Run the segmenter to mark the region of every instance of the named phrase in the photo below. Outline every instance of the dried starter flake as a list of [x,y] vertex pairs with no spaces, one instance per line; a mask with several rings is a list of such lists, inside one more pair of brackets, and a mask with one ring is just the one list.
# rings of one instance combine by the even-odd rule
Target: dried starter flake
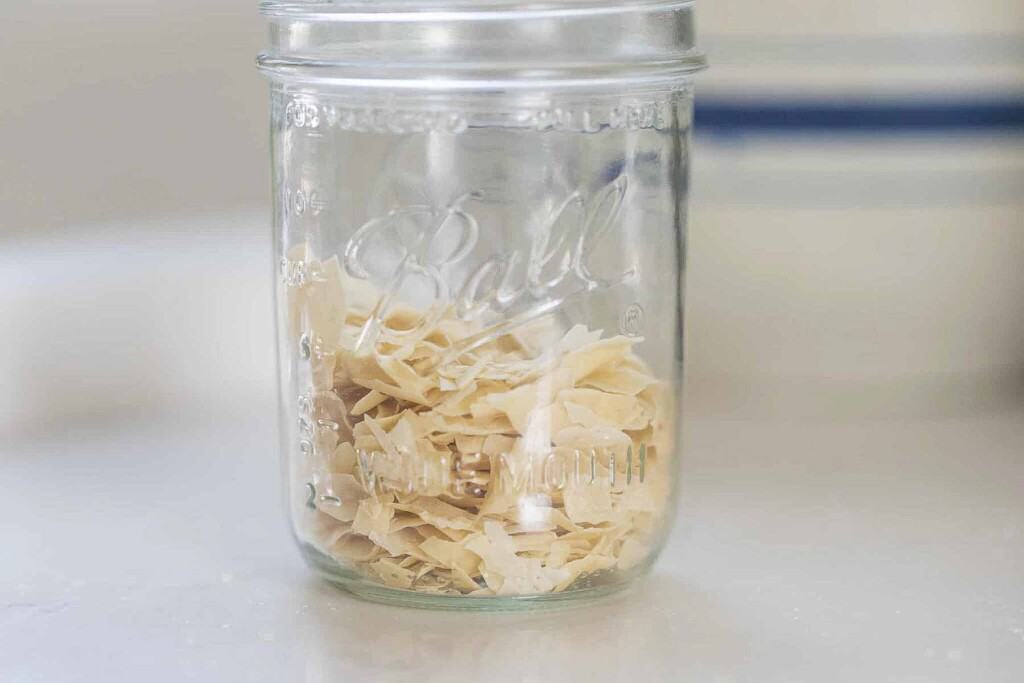
[[373,580],[394,588],[451,595],[525,595],[563,591],[600,572],[630,569],[648,558],[668,498],[673,409],[668,394],[632,350],[641,339],[613,336],[578,325],[563,332],[552,315],[493,338],[448,310],[432,317],[412,308],[395,306],[381,323],[394,334],[370,346],[358,342],[380,293],[344,273],[336,258],[317,263],[306,246],[289,251],[289,329],[299,357],[310,364],[309,418],[318,431],[297,474],[315,490],[300,521],[302,535],[324,553]]

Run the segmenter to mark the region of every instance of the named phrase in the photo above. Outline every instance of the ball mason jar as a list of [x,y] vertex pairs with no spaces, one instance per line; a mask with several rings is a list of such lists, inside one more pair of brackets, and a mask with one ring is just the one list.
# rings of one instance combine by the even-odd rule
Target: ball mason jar
[[270,47],[257,61],[271,82],[275,245],[284,480],[293,532],[306,561],[328,580],[368,599],[425,607],[515,609],[591,598],[618,590],[650,570],[674,516],[678,477],[684,254],[693,75],[705,65],[695,48],[691,2],[571,0],[518,4],[511,0],[279,0],[261,6],[270,24]]

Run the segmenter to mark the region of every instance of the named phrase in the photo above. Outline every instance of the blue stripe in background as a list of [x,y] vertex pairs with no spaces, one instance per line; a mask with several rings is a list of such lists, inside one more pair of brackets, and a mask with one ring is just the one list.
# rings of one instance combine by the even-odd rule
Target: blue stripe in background
[[919,100],[899,102],[736,102],[701,100],[698,92],[695,105],[695,128],[702,133],[786,132],[840,130],[849,132],[1002,130],[1024,130],[1024,98],[951,102]]

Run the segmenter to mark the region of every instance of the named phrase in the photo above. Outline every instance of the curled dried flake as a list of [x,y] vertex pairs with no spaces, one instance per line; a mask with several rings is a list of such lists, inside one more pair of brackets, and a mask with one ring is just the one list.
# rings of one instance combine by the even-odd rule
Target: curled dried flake
[[396,399],[410,403],[421,404],[428,404],[428,398],[398,386],[395,386],[380,380],[372,379],[359,383],[363,386],[378,391]]
[[414,567],[408,567],[416,572],[415,580],[419,581],[432,572],[438,572],[440,568],[432,564],[424,562]]
[[498,434],[490,434],[484,440],[480,452],[489,456],[497,456],[511,452],[515,447],[517,440],[516,438]]
[[504,576],[498,573],[482,567],[480,571],[487,588],[490,592],[491,595],[501,595],[500,592],[504,583]]
[[368,388],[372,388],[367,385],[372,381],[378,381],[382,383],[390,382],[391,378],[380,365],[379,356],[373,353],[356,353],[349,351],[344,351],[339,354],[340,367],[345,371],[345,375],[351,383]]
[[577,324],[568,330],[558,343],[558,350],[562,353],[570,352],[590,345],[598,341],[602,335],[602,330],[589,330],[585,325]]
[[469,415],[472,419],[480,421],[503,417],[502,411],[497,408],[486,400],[490,395],[504,393],[505,389],[505,385],[498,385],[490,391],[486,392],[481,396],[472,396],[466,402],[470,404]]
[[357,514],[360,502],[367,496],[363,488],[355,477],[349,474],[329,474],[316,477],[316,489],[318,493],[315,502],[317,508],[326,514],[342,522],[354,522]]
[[427,523],[423,519],[416,515],[410,513],[398,512],[393,515],[389,529],[393,533],[408,528],[414,528],[422,526]]
[[416,577],[415,573],[408,569],[403,568],[391,558],[382,558],[369,565],[370,569],[387,585],[394,587],[407,589],[411,588],[412,584]]
[[476,332],[474,325],[468,322],[452,317],[445,317],[438,322],[432,334],[439,335],[446,341],[446,345],[450,345],[455,340],[460,340],[473,334]]
[[613,567],[616,564],[614,558],[593,554],[580,559],[571,561],[564,565],[560,570],[567,574],[565,578],[553,589],[557,591],[563,591],[582,576]]
[[378,358],[379,366],[388,376],[392,383],[404,393],[411,401],[422,404],[429,404],[425,394],[433,386],[430,380],[419,375],[407,364],[393,357],[387,356]]
[[383,498],[366,498],[360,501],[352,526],[354,532],[374,539],[386,537],[390,531],[390,523],[395,507]]
[[321,433],[332,432],[340,439],[345,440],[349,439],[352,432],[352,425],[349,419],[349,413],[345,403],[335,390],[316,392],[312,397],[312,416],[315,423]]
[[356,451],[365,453],[372,452],[381,448],[382,446],[373,434],[369,433],[370,434],[358,435],[356,436],[353,444]]
[[651,416],[643,404],[631,396],[607,393],[599,390],[586,388],[562,390],[558,395],[559,401],[563,402],[570,420],[588,428],[616,428],[626,430],[636,430],[645,428],[650,422]]
[[489,366],[493,359],[485,353],[480,353],[479,355],[466,357],[469,362],[446,362],[433,369],[440,379],[439,387],[445,391],[453,391],[465,388],[479,377]]
[[485,436],[493,434],[513,434],[515,430],[510,421],[503,415],[499,415],[485,419],[481,419],[462,417],[450,417],[434,414],[430,418],[435,419],[436,430],[440,431],[473,436]]
[[[337,448],[339,444],[339,434],[335,431],[327,429],[318,429],[312,437],[313,451],[317,456],[323,455],[326,460]],[[299,446],[305,450],[306,446]]]
[[433,538],[437,538],[443,540],[452,540],[440,530],[424,522],[424,524],[414,527],[419,535],[425,540]]
[[570,373],[563,371],[558,371],[533,382],[502,393],[496,393],[488,396],[484,399],[489,405],[505,414],[518,433],[525,433],[530,419],[537,409],[545,407],[551,404],[560,391],[572,386],[572,379]]
[[335,450],[328,456],[326,466],[328,472],[336,474],[353,474],[356,470],[358,459],[352,443],[344,442],[339,444]]
[[517,556],[515,542],[504,530],[500,522],[489,520],[484,522],[484,533],[470,537],[465,543],[465,547],[480,557],[483,564],[481,571],[489,587],[496,591],[497,595],[517,595],[548,592],[552,591],[556,585],[567,577],[565,570],[545,567],[541,560],[521,557]]
[[425,523],[424,525],[415,527],[418,533],[426,540],[432,538],[449,541],[460,542],[472,533],[466,530],[443,528],[438,528]]
[[627,447],[632,444],[632,440],[621,430],[607,427],[589,428],[571,425],[560,430],[555,434],[554,443],[560,447],[591,449],[606,448]]
[[[388,433],[389,427],[379,421],[367,416],[362,423],[367,427],[379,446],[390,456],[395,459],[399,459],[400,455],[397,448]],[[393,424],[397,424],[398,420],[396,418]]]
[[386,420],[387,418],[397,416],[405,409],[405,405],[401,401],[389,396],[386,400],[376,407],[368,410],[366,414],[372,417],[380,422]]
[[415,528],[406,528],[395,532],[389,533],[381,537],[372,536],[369,538],[378,544],[393,557],[409,556],[423,562],[432,562],[432,557],[420,549],[422,538]]
[[477,402],[485,395],[493,392],[480,392],[478,384],[474,382],[470,382],[465,386],[460,388],[456,387],[453,393],[449,394],[440,402],[435,406],[435,410],[440,414],[453,417],[468,414],[473,404]]
[[640,341],[620,336],[594,342],[564,354],[561,366],[570,372],[574,381],[579,382],[598,369],[622,360],[629,352],[635,342]]
[[411,352],[406,360],[418,375],[425,376],[432,370],[440,351],[431,345],[420,344]]
[[528,452],[539,454],[546,453],[550,448],[552,436],[571,424],[565,406],[556,403],[545,407],[539,408],[531,413],[522,432],[521,446]]
[[438,529],[456,529],[470,531],[475,527],[475,517],[464,510],[435,498],[427,497],[418,497],[407,503],[399,503],[394,505],[394,509],[415,514]]
[[516,552],[520,553],[532,551],[546,551],[557,538],[556,534],[552,532],[529,532],[511,536],[513,540]]
[[394,412],[389,414],[382,411],[377,415],[373,416],[373,419],[378,427],[386,431],[390,431],[398,422],[402,417],[404,410],[395,410]]
[[469,576],[477,574],[481,558],[466,548],[462,544],[437,538],[431,538],[423,541],[420,546],[421,550],[440,566],[446,568],[458,567]]
[[[439,447],[449,447],[453,444],[455,444],[457,439],[461,436],[456,434],[443,432],[436,432],[428,435],[427,438],[434,444]],[[462,450],[457,448],[456,448],[456,450]]]
[[570,542],[561,540],[553,540],[549,546],[546,561],[546,565],[551,568],[562,568],[569,560],[570,554],[572,550],[572,546]]
[[448,539],[457,542],[462,542],[472,533],[468,530],[449,528],[439,528],[438,531]]
[[657,381],[648,374],[631,368],[623,364],[612,367],[606,366],[588,374],[581,381],[581,385],[610,393],[635,396]]
[[563,491],[565,511],[569,518],[577,524],[591,523],[596,524],[616,519],[617,514],[612,504],[611,488],[609,482],[605,479],[580,484]]
[[359,535],[350,534],[342,537],[329,548],[330,554],[352,562],[365,563],[377,558],[384,553],[383,549],[366,537]]
[[453,565],[451,568],[452,583],[460,592],[467,593],[479,591],[481,587],[468,573],[464,571],[457,565]]
[[508,528],[508,533],[533,532],[546,531],[559,529],[570,532],[580,529],[561,509],[533,504],[530,500],[526,499],[523,504],[517,505],[515,509],[505,516],[515,523]]
[[400,415],[398,420],[388,433],[388,436],[393,445],[399,452],[410,453],[416,453],[417,449],[417,437],[420,436],[415,413],[411,411],[405,411]]
[[[400,304],[394,304],[388,309],[387,314],[383,316],[383,321],[388,329],[392,334],[401,336],[403,341],[406,345],[414,343],[423,337],[429,330],[422,330],[424,318],[424,314],[412,307]],[[420,334],[416,335],[411,334],[416,330],[420,330]]]
[[370,390],[352,406],[351,411],[352,415],[361,415],[369,410],[378,406],[388,400],[388,396],[375,390]]
[[454,435],[454,441],[456,445],[456,449],[463,454],[468,454],[485,452],[484,447],[487,439],[492,437],[461,435]]

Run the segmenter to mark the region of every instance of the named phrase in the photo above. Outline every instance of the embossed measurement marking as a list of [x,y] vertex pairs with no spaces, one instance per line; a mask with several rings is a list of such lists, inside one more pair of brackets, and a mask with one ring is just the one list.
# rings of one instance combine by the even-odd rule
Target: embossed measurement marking
[[283,197],[283,205],[285,209],[286,215],[302,216],[308,212],[311,215],[316,216],[323,212],[329,205],[316,190],[311,190],[308,191],[300,188],[292,190],[285,187]]
[[314,102],[302,99],[292,99],[287,104],[285,108],[285,124],[291,127],[303,129],[315,129],[320,126],[321,120],[319,105]]

